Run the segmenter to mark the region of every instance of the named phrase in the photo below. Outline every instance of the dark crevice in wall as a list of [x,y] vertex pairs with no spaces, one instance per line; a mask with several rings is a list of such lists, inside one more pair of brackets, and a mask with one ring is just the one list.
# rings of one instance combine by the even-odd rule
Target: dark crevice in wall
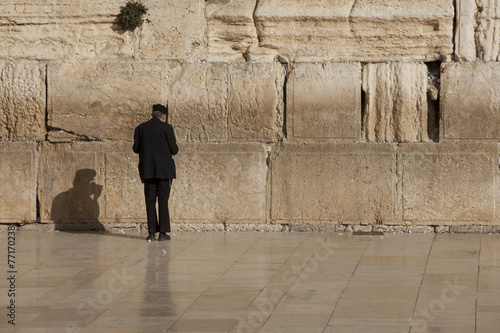
[[[38,167],[36,167],[35,175],[36,173],[35,179],[35,183],[36,211],[36,222],[39,223],[41,222],[41,209],[39,191],[39,186],[38,171]],[[39,151],[39,147],[40,143],[38,141],[36,144],[36,153],[37,155]]]
[[366,95],[365,97],[365,92],[362,85],[363,83],[363,74],[364,66],[368,63],[361,63],[361,71],[360,75],[361,85],[361,121],[360,123],[361,127],[360,131],[362,136],[363,134],[364,119],[366,103],[365,101]]
[[[50,99],[49,92],[49,65],[47,62],[45,65],[45,95],[46,93],[45,100],[45,134],[44,141],[48,142],[49,130],[48,120],[49,116],[49,97]],[[38,177],[38,165],[36,171],[35,181],[36,215],[36,222],[41,224],[41,212],[39,180]],[[40,142],[36,142],[36,154],[39,155],[40,147]]]
[[363,132],[364,121],[365,109],[365,93],[363,89],[361,89],[361,123],[361,129],[360,127],[361,135]]
[[45,110],[45,131],[46,129],[45,137],[45,141],[48,141],[49,125],[48,126],[49,108],[49,87],[48,80],[49,82],[48,73],[49,71],[48,66],[49,68],[48,63],[45,66],[45,82],[46,96],[45,103],[46,101]]
[[428,90],[427,94],[428,114],[428,122],[427,126],[428,130],[428,135],[429,139],[435,142],[439,142],[440,130],[440,100],[439,96],[440,90],[440,73],[441,61],[435,61],[426,63],[428,70]]
[[440,136],[439,127],[439,119],[440,115],[439,110],[439,101],[437,100],[435,101],[428,98],[428,138],[434,142],[439,142],[439,134]]
[[38,182],[36,185],[36,223],[41,223],[41,208],[39,195],[38,191],[39,189]]
[[459,12],[458,8],[459,8],[458,0],[454,0],[453,3],[454,16],[453,18],[452,37],[452,41],[453,51],[451,56],[451,60],[452,59],[456,61],[458,60],[458,56],[456,52],[457,50],[457,36],[461,32],[457,29],[458,25],[458,20],[459,20],[458,16]]
[[283,136],[282,140],[287,142],[287,84],[289,72],[289,67],[287,63],[282,63],[282,67],[283,66],[285,70],[285,74],[283,86],[283,116],[282,114],[283,120],[283,126],[282,133],[283,131]]
[[[229,111],[230,109],[231,92],[230,88],[231,84],[231,78],[229,65],[225,67],[226,73],[225,72],[226,78],[226,92],[225,92],[227,97],[226,100],[226,125],[225,136],[226,134],[225,142],[228,143],[232,137],[231,132],[230,132],[232,127],[231,126],[230,121],[231,123],[231,115]],[[201,132],[198,139],[201,143],[202,140],[201,135]],[[205,130],[204,126],[203,125],[203,130]]]
[[259,0],[256,0],[255,3],[255,7],[252,16],[257,38],[257,44],[259,47],[261,43],[261,39],[260,35],[259,30],[257,27],[257,19],[256,12],[259,6]]

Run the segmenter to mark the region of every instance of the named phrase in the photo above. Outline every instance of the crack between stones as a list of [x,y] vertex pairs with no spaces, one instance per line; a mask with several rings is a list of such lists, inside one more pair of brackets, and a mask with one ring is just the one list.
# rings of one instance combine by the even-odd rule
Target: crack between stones
[[282,127],[283,136],[282,141],[287,141],[288,134],[287,131],[287,84],[289,72],[288,69],[288,64],[284,63],[281,64],[284,68],[285,72],[283,86],[283,129]]
[[[47,131],[47,136],[50,131],[58,131],[77,136],[78,138],[71,141],[88,142],[102,142],[102,140],[98,138],[93,138],[83,134],[79,134],[75,132],[67,130],[60,128],[48,126]],[[55,142],[53,143],[57,143],[59,142]],[[49,141],[51,140],[46,140]]]
[[458,20],[459,20],[458,16],[459,12],[458,13],[459,8],[459,4],[460,0],[454,0],[453,5],[454,3],[454,14],[452,31],[453,31],[452,41],[453,49],[453,57],[455,61],[458,61],[459,56],[457,53],[457,38],[459,38],[460,33],[458,29]]
[[[48,143],[48,135],[50,127],[48,123],[49,113],[49,65],[47,62],[45,65],[45,136],[44,141]],[[38,163],[35,163],[36,167],[35,172],[35,191],[36,213],[36,223],[41,223],[41,212],[40,191],[40,187],[38,175]],[[39,155],[39,149],[41,142],[36,142],[36,147],[35,154]],[[39,156],[35,156],[36,161],[39,157]]]
[[349,18],[351,18],[353,12],[355,7],[359,0],[355,0],[352,6],[349,14]]
[[231,92],[230,89],[231,82],[231,78],[229,66],[226,66],[226,94],[227,98],[226,103],[226,132],[225,130],[226,138],[226,143],[228,143],[230,139],[231,134],[230,131],[230,124],[231,118],[229,113],[230,111],[230,107],[229,107],[231,95],[230,97]]
[[[36,210],[36,214],[35,219],[36,223],[41,223],[41,207],[39,191],[40,191],[40,186],[38,176],[38,163],[35,163],[36,167],[35,168],[35,196]],[[35,154],[39,154],[39,147],[40,143],[36,141],[36,149]],[[37,159],[35,156],[35,160]]]
[[49,71],[49,67],[48,63],[46,63],[45,68],[45,91],[46,95],[45,98],[45,130],[46,132],[45,137],[45,141],[48,141],[48,137],[49,127],[48,123],[49,113],[49,97],[50,99],[49,92],[49,79],[48,75]]
[[252,15],[254,28],[255,28],[257,40],[258,46],[260,46],[261,39],[260,37],[259,30],[257,27],[257,23],[256,12],[259,5],[260,0],[256,0],[255,7]]
[[353,12],[358,2],[358,0],[355,0],[351,8],[347,19],[348,19],[349,24],[351,32],[352,33],[354,34],[353,24],[352,17]]

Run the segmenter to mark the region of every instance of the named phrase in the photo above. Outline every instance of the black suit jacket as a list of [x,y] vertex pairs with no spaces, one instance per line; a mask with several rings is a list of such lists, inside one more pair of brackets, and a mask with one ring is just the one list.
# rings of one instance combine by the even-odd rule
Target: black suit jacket
[[150,120],[141,124],[135,128],[133,151],[139,154],[139,172],[141,180],[144,184],[145,179],[153,178],[168,179],[172,179],[176,178],[176,170],[174,160],[172,156],[178,154],[178,148],[172,126],[153,116]]

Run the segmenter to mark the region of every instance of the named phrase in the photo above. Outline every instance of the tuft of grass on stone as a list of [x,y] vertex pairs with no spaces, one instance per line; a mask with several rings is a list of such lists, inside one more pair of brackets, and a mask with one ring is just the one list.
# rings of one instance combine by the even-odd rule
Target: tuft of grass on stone
[[134,31],[138,27],[142,26],[143,22],[144,22],[143,17],[147,12],[149,8],[146,8],[144,4],[134,1],[128,1],[125,6],[120,6],[120,13],[117,17],[117,23],[122,30],[127,31]]

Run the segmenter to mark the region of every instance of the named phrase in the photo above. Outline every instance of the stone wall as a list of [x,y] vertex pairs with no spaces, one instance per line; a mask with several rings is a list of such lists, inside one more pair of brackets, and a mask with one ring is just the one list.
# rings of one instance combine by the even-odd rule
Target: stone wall
[[142,0],[149,9],[144,25],[133,32],[120,31],[114,20],[125,0],[97,0],[29,1],[5,0],[0,8],[0,223],[28,223],[31,228],[87,229],[144,228],[146,219],[142,186],[137,171],[137,157],[131,150],[133,129],[148,118],[152,104],[167,103],[181,151],[177,157],[178,179],[174,182],[170,204],[175,229],[200,230],[495,231],[500,230],[499,192],[500,92],[500,0],[341,0],[198,0],[176,1]]

